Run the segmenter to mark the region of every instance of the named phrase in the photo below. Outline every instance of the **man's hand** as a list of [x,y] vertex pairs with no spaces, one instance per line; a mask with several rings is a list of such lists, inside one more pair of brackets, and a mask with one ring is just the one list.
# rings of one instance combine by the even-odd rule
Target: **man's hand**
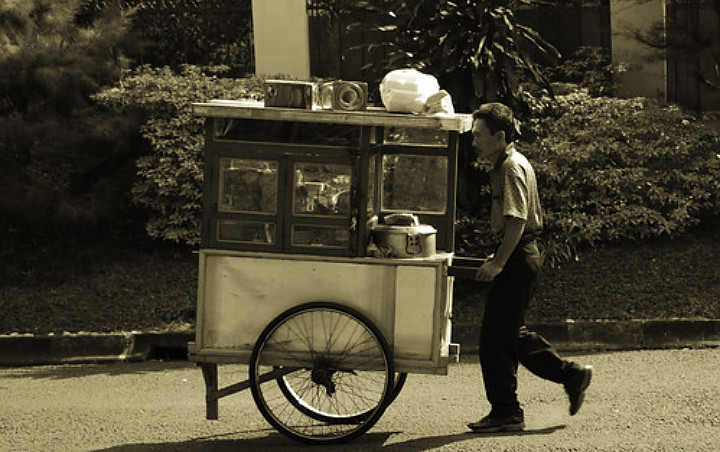
[[476,280],[482,282],[490,282],[502,271],[503,267],[498,263],[494,260],[489,260],[481,266],[476,275]]

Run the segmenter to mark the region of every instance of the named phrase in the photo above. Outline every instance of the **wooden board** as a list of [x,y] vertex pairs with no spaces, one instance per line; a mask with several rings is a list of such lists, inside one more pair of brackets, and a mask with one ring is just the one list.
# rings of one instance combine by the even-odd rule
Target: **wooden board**
[[365,111],[347,111],[313,110],[273,107],[264,107],[264,103],[259,102],[224,100],[213,100],[206,103],[192,103],[193,114],[197,116],[225,118],[235,118],[268,120],[329,123],[363,126],[383,126],[408,127],[452,131],[462,133],[472,130],[472,116],[468,114],[460,114],[424,115],[389,113],[383,108],[372,107]]
[[304,303],[318,301],[336,302],[359,311],[378,327],[393,349],[399,371],[443,374],[447,371],[451,304],[451,289],[445,276],[450,255],[442,254],[426,259],[386,259],[327,257],[201,250],[198,310],[195,347],[191,354],[194,361],[247,363],[251,351],[261,331],[279,314],[289,308]]

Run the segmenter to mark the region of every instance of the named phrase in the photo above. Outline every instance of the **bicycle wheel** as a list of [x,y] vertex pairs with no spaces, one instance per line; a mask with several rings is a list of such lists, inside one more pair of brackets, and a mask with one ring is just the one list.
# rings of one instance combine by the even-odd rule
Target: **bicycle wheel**
[[[254,347],[249,366],[249,378],[252,394],[258,408],[267,421],[280,432],[297,440],[313,443],[338,443],[357,437],[373,426],[382,415],[393,394],[394,364],[387,342],[377,327],[358,311],[334,303],[316,302],[297,306],[279,315],[264,329]],[[266,374],[285,370],[282,376],[271,379],[261,377]]]
[[[277,378],[276,381],[282,393],[293,406],[307,416],[320,421],[335,424],[345,423],[349,424],[362,422],[373,413],[373,409],[366,411],[357,413],[341,415],[336,414],[330,415],[322,411],[315,409],[312,404],[303,399],[302,395],[305,391],[301,390],[306,380],[302,376],[294,375],[289,378],[285,375]],[[395,400],[403,386],[407,377],[407,373],[395,373],[393,388],[386,404],[388,406]]]

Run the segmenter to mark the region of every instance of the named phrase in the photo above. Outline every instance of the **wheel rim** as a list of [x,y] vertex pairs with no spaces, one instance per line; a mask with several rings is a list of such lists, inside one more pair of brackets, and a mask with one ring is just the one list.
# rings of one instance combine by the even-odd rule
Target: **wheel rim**
[[[372,413],[375,407],[366,411],[340,416],[318,411],[317,408],[305,402],[301,394],[293,388],[293,379],[282,376],[276,380],[279,387],[290,403],[294,404],[297,409],[301,411],[306,415],[318,420],[330,423],[345,423],[349,424],[356,423],[360,423],[367,419]],[[394,401],[404,385],[407,375],[406,373],[395,373],[393,388],[387,401],[387,405]],[[304,379],[300,376],[300,384],[304,383]]]
[[[268,326],[257,343],[251,361],[251,379],[253,394],[260,410],[269,422],[282,432],[294,438],[311,442],[338,442],[358,435],[370,428],[382,414],[390,395],[393,383],[390,377],[395,372],[386,343],[377,329],[358,314],[345,308],[322,305],[309,307],[281,316]],[[261,382],[259,376],[270,371],[290,367],[292,371],[272,381]],[[283,362],[290,361],[291,366],[282,366]]]

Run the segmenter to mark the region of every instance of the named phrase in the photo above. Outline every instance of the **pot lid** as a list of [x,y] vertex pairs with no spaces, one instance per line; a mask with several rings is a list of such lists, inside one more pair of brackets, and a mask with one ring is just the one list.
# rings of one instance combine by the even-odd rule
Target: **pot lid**
[[400,233],[417,234],[433,234],[437,232],[437,231],[433,226],[429,225],[405,226],[395,225],[377,224],[373,229],[373,231],[396,232]]

